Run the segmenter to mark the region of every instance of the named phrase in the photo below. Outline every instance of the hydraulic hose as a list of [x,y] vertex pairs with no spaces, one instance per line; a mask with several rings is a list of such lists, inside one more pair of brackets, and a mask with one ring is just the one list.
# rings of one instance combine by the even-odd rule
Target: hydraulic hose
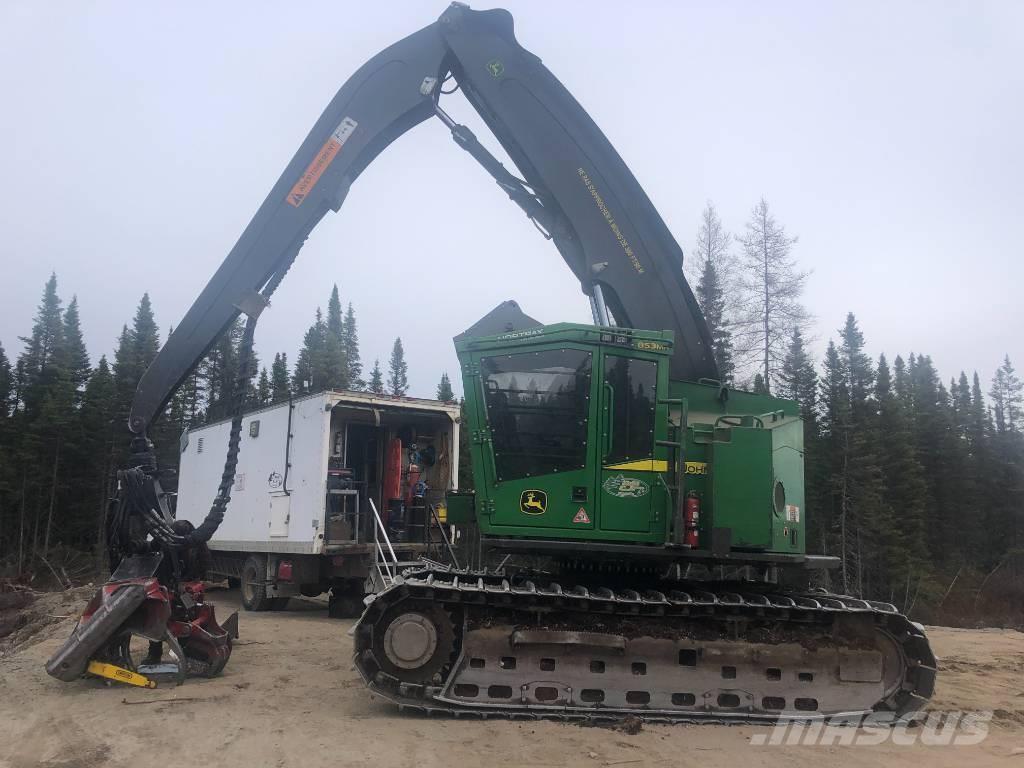
[[[149,441],[141,437],[142,448],[135,450],[135,466],[117,472],[119,491],[116,503],[112,506],[107,524],[108,546],[112,567],[125,554],[146,550],[145,534],[150,534],[158,544],[173,551],[195,546],[209,541],[221,524],[231,498],[229,494],[234,483],[240,450],[241,430],[253,357],[254,334],[260,312],[256,310],[248,313],[239,347],[239,364],[232,394],[232,417],[225,463],[216,495],[204,520],[188,533],[176,531],[162,497],[156,477],[156,461]],[[291,251],[290,256],[266,284],[258,296],[263,307],[289,270],[301,245],[301,240]],[[130,523],[133,512],[141,519],[145,532],[142,536],[134,535]]]
[[[233,396],[233,411],[227,453],[220,483],[216,496],[206,517],[198,527],[182,538],[184,547],[209,541],[223,520],[230,498],[230,491],[234,483],[239,454],[242,422],[248,390],[249,371],[252,361],[252,349],[258,313],[248,315],[240,344],[239,365]],[[267,302],[290,268],[298,251],[298,247],[292,249],[291,258],[270,279],[260,294]]]

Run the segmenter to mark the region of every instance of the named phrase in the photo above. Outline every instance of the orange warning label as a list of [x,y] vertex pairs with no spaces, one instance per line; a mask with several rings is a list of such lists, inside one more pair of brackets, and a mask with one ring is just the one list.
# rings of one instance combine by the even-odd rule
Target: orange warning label
[[331,163],[344,144],[357,126],[357,122],[346,116],[328,139],[290,191],[286,199],[289,204],[295,207],[299,207]]
[[589,524],[591,521],[585,509],[581,507],[578,511],[574,517],[572,522],[575,524]]

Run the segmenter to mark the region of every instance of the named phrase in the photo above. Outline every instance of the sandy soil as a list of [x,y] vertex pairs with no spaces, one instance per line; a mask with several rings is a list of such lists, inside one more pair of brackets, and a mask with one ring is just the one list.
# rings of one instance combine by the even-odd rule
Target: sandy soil
[[[1024,768],[1024,633],[1006,630],[977,631],[933,628],[929,635],[943,662],[935,706],[946,709],[995,711],[987,739],[975,746],[902,746],[890,743],[873,746],[753,746],[770,729],[746,726],[646,726],[634,736],[608,729],[545,722],[469,721],[405,716],[366,693],[351,664],[350,622],[328,620],[323,602],[295,601],[285,613],[241,614],[241,639],[222,678],[190,681],[183,687],[148,691],[85,680],[67,685],[47,677],[42,665],[70,631],[74,618],[51,625],[14,653],[0,656],[0,766],[68,768],[189,765],[212,766],[403,766],[459,768],[478,765],[609,766],[627,765],[808,767],[905,766],[1017,765]],[[212,592],[222,619],[238,606],[235,593]],[[55,617],[72,612],[66,602]]]

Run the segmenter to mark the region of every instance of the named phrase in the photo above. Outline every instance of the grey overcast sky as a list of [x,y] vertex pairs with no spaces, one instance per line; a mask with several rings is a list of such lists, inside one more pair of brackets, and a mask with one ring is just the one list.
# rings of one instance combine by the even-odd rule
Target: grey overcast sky
[[[728,229],[739,232],[758,198],[765,195],[780,223],[800,238],[794,254],[812,272],[805,303],[816,317],[817,353],[853,309],[873,354],[931,353],[943,378],[976,368],[987,382],[1005,352],[1024,369],[1021,220],[1024,209],[1024,2],[550,2],[507,0],[520,42],[539,56],[576,96],[625,158],[686,252],[694,248],[698,217],[707,199],[714,201]],[[75,2],[6,0],[0,4],[0,180],[0,338],[11,357],[19,352],[48,273],[56,270],[63,299],[78,294],[90,355],[109,354],[144,290],[150,292],[162,331],[176,323],[228,251],[329,99],[356,67],[384,47],[438,17],[445,2]],[[450,339],[503,299],[514,298],[541,321],[588,320],[588,304],[557,253],[434,120],[395,142],[357,181],[339,215],[327,214],[259,324],[258,347],[265,363],[279,349],[293,358],[317,303],[325,306],[332,282],[356,305],[364,363],[385,362],[395,335],[403,336],[414,395],[431,396],[441,371],[458,372]],[[458,95],[447,100],[448,111],[490,137]]]

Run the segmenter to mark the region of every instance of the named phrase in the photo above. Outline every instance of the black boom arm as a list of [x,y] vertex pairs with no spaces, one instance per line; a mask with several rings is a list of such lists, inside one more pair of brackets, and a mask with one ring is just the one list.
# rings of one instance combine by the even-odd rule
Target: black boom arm
[[[339,210],[353,181],[386,146],[415,125],[436,114],[448,125],[457,143],[473,155],[545,234],[550,237],[589,295],[599,286],[619,326],[675,331],[677,341],[670,374],[676,379],[718,378],[707,326],[682,273],[682,252],[645,193],[605,136],[562,84],[514,36],[512,16],[505,10],[474,11],[454,2],[438,20],[374,56],[343,85],[308,135],[238,241],[141,378],[128,422],[132,433],[143,435],[190,370],[243,311],[253,322],[313,228],[329,210]],[[479,144],[469,130],[452,122],[437,104],[443,82],[451,75],[516,165],[522,180],[508,171]]]

